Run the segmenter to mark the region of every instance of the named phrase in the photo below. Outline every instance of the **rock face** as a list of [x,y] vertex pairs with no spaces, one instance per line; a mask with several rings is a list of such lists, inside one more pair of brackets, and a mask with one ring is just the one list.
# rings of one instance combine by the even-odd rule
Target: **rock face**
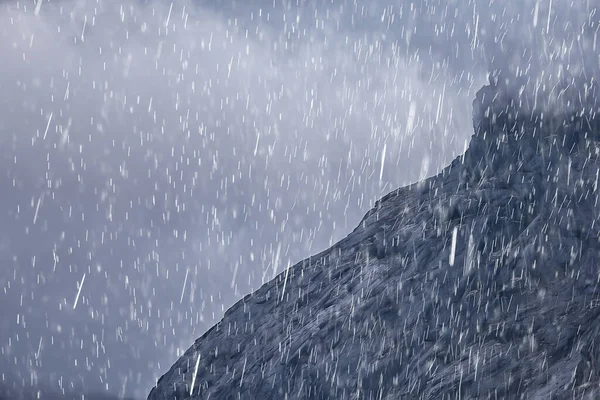
[[598,195],[600,160],[600,111],[593,105],[578,112],[545,113],[532,106],[525,113],[508,86],[493,78],[478,94],[474,104],[474,134],[468,150],[438,175],[393,192],[382,198],[350,235],[327,250],[297,264],[227,310],[223,320],[198,339],[158,382],[149,399],[418,399],[520,398],[535,399],[600,398],[600,229]]

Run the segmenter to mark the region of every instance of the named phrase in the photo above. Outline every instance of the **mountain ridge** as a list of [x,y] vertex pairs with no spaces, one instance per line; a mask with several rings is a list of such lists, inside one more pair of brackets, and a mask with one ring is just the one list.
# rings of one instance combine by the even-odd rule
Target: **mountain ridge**
[[474,134],[467,150],[437,175],[393,191],[377,202],[351,234],[325,251],[301,261],[231,307],[220,322],[199,338],[157,383],[148,399],[233,398],[390,398],[565,398],[600,395],[600,349],[593,339],[600,331],[600,302],[597,246],[600,236],[597,220],[600,122],[594,105],[581,113],[553,112],[540,106],[539,112],[519,104],[519,86],[490,76],[490,84],[479,91],[474,102]]

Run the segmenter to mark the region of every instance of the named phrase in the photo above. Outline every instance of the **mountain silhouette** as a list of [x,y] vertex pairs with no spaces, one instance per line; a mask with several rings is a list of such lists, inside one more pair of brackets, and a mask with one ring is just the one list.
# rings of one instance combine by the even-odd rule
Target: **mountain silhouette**
[[537,399],[600,398],[600,290],[599,286],[600,236],[598,189],[600,162],[600,115],[592,94],[571,103],[577,107],[551,108],[531,96],[522,96],[519,80],[491,74],[490,83],[479,91],[473,104],[474,133],[467,151],[435,176],[391,192],[376,203],[353,232],[327,250],[298,263],[231,307],[220,322],[199,338],[157,383],[148,399],[446,399],[525,398]]

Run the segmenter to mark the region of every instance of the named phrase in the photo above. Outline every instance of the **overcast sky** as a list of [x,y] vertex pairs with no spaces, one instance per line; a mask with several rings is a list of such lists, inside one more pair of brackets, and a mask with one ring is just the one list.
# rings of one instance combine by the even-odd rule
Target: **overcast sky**
[[[540,49],[540,39],[565,30],[561,22],[572,21],[571,39],[590,14],[590,4],[579,0],[578,7],[541,1],[301,1],[112,1],[1,2],[0,8],[0,380],[17,384],[145,396],[158,377],[237,300],[303,258],[324,249],[349,233],[378,198],[395,188],[436,173],[464,149],[471,134],[471,103],[491,67],[524,49]],[[587,34],[578,42],[595,47],[595,36]]]

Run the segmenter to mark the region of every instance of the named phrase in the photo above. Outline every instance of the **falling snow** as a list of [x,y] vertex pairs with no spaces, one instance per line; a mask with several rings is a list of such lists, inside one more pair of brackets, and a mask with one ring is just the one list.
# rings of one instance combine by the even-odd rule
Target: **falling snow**
[[504,397],[598,396],[600,351],[595,344],[597,300],[598,193],[600,136],[597,82],[600,76],[597,46],[600,16],[593,1],[513,0],[416,1],[366,0],[123,1],[13,0],[0,2],[0,137],[2,172],[0,179],[0,398],[147,398],[196,398],[234,396],[244,398],[383,398]]

